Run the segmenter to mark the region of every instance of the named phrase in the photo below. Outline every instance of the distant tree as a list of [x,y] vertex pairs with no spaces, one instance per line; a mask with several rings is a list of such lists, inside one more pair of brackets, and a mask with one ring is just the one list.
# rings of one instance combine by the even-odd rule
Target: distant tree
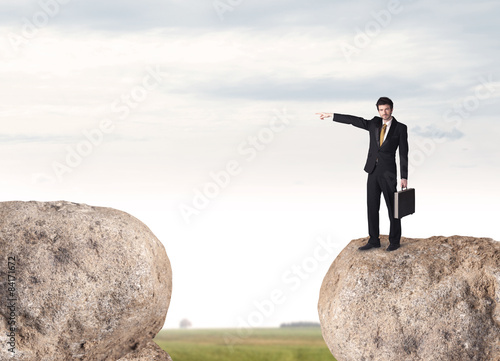
[[182,319],[180,322],[180,328],[182,329],[186,329],[192,326],[192,323],[187,319]]
[[320,324],[316,322],[293,322],[289,323],[282,323],[280,326],[280,328],[297,327],[320,327]]

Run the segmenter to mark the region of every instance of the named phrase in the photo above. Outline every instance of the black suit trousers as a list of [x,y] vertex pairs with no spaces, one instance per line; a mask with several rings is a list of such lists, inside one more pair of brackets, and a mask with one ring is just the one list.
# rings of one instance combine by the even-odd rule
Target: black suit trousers
[[382,193],[389,213],[390,227],[389,240],[391,244],[400,244],[401,232],[401,220],[394,218],[394,194],[397,188],[397,182],[396,175],[392,172],[388,171],[377,165],[373,171],[368,175],[367,186],[368,225],[370,238],[369,243],[379,245],[380,241],[379,237],[380,233],[379,228],[379,214],[381,198]]

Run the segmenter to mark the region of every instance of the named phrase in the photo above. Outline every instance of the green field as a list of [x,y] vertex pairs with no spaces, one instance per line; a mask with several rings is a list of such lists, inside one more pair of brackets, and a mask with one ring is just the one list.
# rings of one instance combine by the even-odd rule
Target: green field
[[174,361],[302,361],[306,360],[317,361],[335,361],[322,338],[320,328],[275,328],[273,329],[184,329],[162,330],[155,339],[156,343],[170,354]]

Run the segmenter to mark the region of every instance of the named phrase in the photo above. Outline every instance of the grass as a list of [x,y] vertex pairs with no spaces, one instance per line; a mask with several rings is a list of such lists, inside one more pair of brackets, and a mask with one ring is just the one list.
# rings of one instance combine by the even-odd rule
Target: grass
[[163,330],[156,336],[155,341],[160,347],[169,353],[174,361],[294,361],[312,360],[317,361],[335,361],[323,340],[319,328],[277,328],[273,329],[187,329]]

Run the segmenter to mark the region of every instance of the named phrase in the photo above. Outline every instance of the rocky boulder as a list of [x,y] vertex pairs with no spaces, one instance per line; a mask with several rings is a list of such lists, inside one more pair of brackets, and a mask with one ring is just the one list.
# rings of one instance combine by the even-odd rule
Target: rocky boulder
[[[388,253],[383,247],[362,252],[357,248],[367,243],[368,238],[353,240],[335,259],[325,277],[321,288],[318,308],[323,336],[331,352],[338,361],[410,361],[414,360],[431,361],[500,361],[500,243],[491,239],[454,236],[423,239],[402,239],[402,248]],[[381,242],[388,244],[387,236]]]
[[172,287],[170,263],[163,245],[143,223],[126,213],[116,210],[60,201],[62,202],[0,202],[0,360],[6,360],[15,355],[15,360],[32,361],[85,360],[117,360],[130,354],[129,360],[146,360],[149,351],[151,360],[169,360],[169,355],[152,345],[152,339],[163,326],[170,300]]

